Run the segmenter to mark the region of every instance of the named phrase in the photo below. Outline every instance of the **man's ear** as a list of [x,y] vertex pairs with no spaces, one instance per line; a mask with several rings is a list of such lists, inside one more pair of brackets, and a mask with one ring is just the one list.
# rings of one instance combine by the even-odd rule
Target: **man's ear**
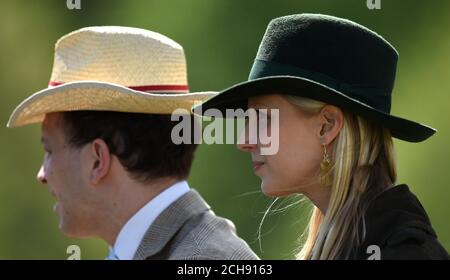
[[338,135],[342,128],[344,123],[344,115],[341,109],[335,106],[331,105],[325,105],[321,110],[319,114],[319,120],[320,124],[318,134],[318,136],[321,142],[320,145],[327,145],[331,143]]
[[111,156],[108,145],[106,144],[104,140],[100,139],[95,139],[91,144],[91,152],[93,160],[90,169],[90,180],[91,184],[96,185],[107,175],[110,169],[111,163]]

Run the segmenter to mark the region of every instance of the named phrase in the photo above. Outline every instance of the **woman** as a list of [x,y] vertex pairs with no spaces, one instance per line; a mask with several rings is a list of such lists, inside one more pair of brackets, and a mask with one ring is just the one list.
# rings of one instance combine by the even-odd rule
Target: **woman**
[[435,133],[435,129],[390,114],[391,96],[394,83],[398,53],[389,43],[376,33],[351,21],[325,15],[301,14],[274,19],[269,25],[262,41],[248,81],[229,88],[203,104],[201,109],[217,108],[223,111],[228,108],[280,109],[278,118],[269,120],[269,125],[279,124],[279,151],[273,155],[262,155],[260,143],[249,144],[247,138],[238,148],[251,153],[255,172],[262,180],[262,190],[266,195],[278,197],[299,193],[308,197],[315,206],[309,225],[307,239],[298,255],[299,259],[447,259],[449,255],[439,243],[426,213],[417,199],[409,190],[408,185],[395,185],[397,180],[392,137],[411,142],[424,141]]

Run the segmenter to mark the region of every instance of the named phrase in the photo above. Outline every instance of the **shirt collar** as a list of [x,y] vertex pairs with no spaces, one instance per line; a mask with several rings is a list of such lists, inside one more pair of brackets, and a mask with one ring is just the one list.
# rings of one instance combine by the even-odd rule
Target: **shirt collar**
[[179,198],[190,190],[187,181],[183,180],[183,181],[178,182],[166,189],[146,204],[128,220],[119,233],[113,248],[114,252],[120,260],[129,260],[133,259],[135,253],[146,232],[155,220],[165,209]]

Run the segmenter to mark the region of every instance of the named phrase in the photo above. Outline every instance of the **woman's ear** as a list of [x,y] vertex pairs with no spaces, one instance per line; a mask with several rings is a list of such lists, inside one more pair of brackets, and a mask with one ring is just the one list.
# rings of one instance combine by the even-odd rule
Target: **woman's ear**
[[110,169],[111,161],[111,156],[108,145],[106,144],[104,140],[100,139],[95,139],[91,144],[91,153],[93,160],[91,163],[90,172],[90,180],[91,184],[96,185],[107,175]]
[[319,114],[320,126],[318,136],[321,140],[321,145],[327,145],[331,143],[338,135],[342,128],[344,123],[344,115],[341,109],[335,106],[331,105],[325,105],[321,110]]

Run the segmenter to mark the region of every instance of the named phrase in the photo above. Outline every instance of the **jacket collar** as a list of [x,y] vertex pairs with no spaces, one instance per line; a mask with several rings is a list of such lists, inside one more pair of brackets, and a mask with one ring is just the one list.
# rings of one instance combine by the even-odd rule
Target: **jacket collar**
[[206,203],[196,191],[191,189],[190,191],[177,200],[160,214],[149,228],[143,238],[135,254],[134,259],[145,259],[156,254],[161,251],[172,238],[185,223],[188,220],[192,217],[203,212],[210,210],[210,206]]
[[365,214],[365,231],[366,233],[364,241],[356,251],[358,255],[366,256],[365,248],[369,245],[377,245],[381,247],[386,246],[393,234],[402,229],[414,228],[432,236],[436,237],[436,234],[432,227],[428,216],[426,212],[417,197],[412,193],[407,185],[403,184],[389,189],[379,194],[370,205]]

